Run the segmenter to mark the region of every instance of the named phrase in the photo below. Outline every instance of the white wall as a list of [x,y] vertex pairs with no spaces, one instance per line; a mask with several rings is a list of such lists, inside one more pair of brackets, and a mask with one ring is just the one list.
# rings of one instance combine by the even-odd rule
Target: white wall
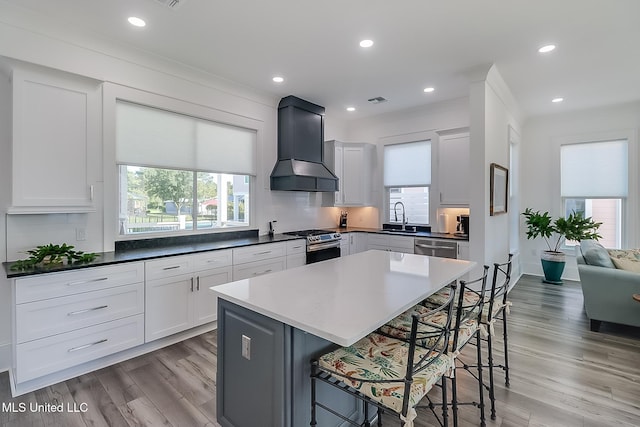
[[[636,248],[640,246],[640,221],[638,211],[638,170],[640,166],[640,160],[638,156],[638,131],[640,127],[640,102],[533,118],[527,121],[523,127],[521,148],[523,161],[521,179],[522,195],[521,210],[528,207],[542,211],[549,211],[552,216],[558,216],[562,214],[560,190],[560,144],[564,141],[590,141],[621,137],[630,137],[630,184],[627,216],[628,224],[625,247]],[[523,232],[521,242],[524,273],[543,275],[539,259],[540,251],[545,249],[544,242],[539,239],[528,241]],[[577,269],[573,253],[569,252],[563,278],[578,280]],[[525,225],[521,220],[522,231]]]

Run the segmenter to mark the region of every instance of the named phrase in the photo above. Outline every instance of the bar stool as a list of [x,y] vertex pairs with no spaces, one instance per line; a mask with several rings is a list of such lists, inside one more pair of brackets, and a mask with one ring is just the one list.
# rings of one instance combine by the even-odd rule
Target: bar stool
[[[378,426],[382,425],[382,411],[390,411],[399,416],[402,426],[411,427],[417,415],[416,408],[425,407],[432,411],[442,426],[448,426],[447,387],[446,376],[450,374],[454,365],[454,360],[448,353],[448,345],[454,310],[452,310],[456,284],[452,284],[451,297],[442,305],[425,313],[412,312],[410,333],[406,339],[394,338],[375,332],[370,334],[352,346],[340,348],[311,361],[311,426],[317,426],[317,408],[321,408],[351,425],[358,426],[370,426],[374,416],[378,417]],[[317,400],[316,387],[317,380],[323,382],[362,401],[364,405],[364,419],[361,423],[350,419]],[[435,405],[426,394],[439,382],[442,390],[442,417],[438,416]],[[445,319],[442,325],[428,322],[428,316],[441,316]],[[377,407],[377,412],[370,417],[368,409],[369,404]],[[428,404],[419,403],[426,397]],[[426,346],[418,345],[419,342],[431,344]]]
[[[472,376],[478,381],[479,402],[459,402],[457,396],[457,386],[455,374],[451,377],[452,385],[452,402],[454,426],[458,426],[458,406],[465,405],[473,405],[480,409],[481,424],[485,425],[483,376],[481,358],[481,348],[480,319],[485,301],[481,296],[486,292],[487,277],[489,266],[484,266],[483,276],[473,281],[460,281],[459,290],[454,302],[454,311],[455,321],[450,334],[448,349],[454,360],[454,365],[461,349],[475,337],[476,341],[478,363],[474,365],[462,364],[461,368],[468,370],[472,367],[477,369],[477,373],[471,372]],[[433,310],[436,305],[432,304],[427,305],[419,304],[395,318],[380,328],[378,332],[388,336],[404,339],[409,335],[411,324],[410,312],[427,313]],[[426,323],[442,325],[446,317],[443,312],[425,317]],[[444,304],[456,290],[447,288],[439,292],[438,301]],[[431,343],[418,340],[418,345],[430,345]],[[471,285],[476,287],[479,283],[481,289],[475,290],[469,287]]]

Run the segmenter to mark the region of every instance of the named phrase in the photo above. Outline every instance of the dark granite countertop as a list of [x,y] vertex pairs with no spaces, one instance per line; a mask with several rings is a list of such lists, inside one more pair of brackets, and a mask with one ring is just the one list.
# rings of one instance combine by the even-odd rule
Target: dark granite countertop
[[362,232],[378,234],[399,235],[406,236],[434,238],[461,241],[469,241],[469,236],[462,236],[451,233],[427,232],[420,231],[416,232],[393,231],[377,229],[356,227],[348,227],[346,228],[327,228],[341,233],[358,232]]
[[[251,230],[244,232],[218,233],[209,235],[189,236],[170,238],[147,239],[116,242],[116,251],[98,253],[96,261],[81,264],[59,265],[15,271],[10,269],[13,262],[7,262],[3,263],[8,278],[14,278],[56,272],[67,271],[128,262],[141,261],[158,258],[254,245],[279,242],[300,239],[300,237],[281,234],[259,236],[257,230]],[[324,229],[342,233],[357,232],[408,236],[413,237],[425,237],[445,239],[460,241],[468,241],[468,237],[451,234],[419,231],[415,233],[356,227],[338,228],[324,227]]]
[[[277,234],[273,236],[258,236],[256,231],[255,235],[243,235],[225,239],[218,239],[214,241],[201,241],[185,242],[178,239],[153,239],[153,243],[146,245],[132,245],[115,251],[98,253],[97,259],[89,263],[66,265],[59,265],[42,268],[36,268],[28,270],[11,271],[12,262],[3,263],[8,278],[14,278],[56,272],[67,271],[128,262],[141,261],[158,258],[232,248],[300,239],[299,237]],[[170,243],[165,243],[161,240],[170,240]]]

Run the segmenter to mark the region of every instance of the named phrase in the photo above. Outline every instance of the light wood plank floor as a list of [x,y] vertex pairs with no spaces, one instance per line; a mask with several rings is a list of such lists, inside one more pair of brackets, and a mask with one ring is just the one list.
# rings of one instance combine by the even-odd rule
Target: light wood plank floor
[[[511,386],[507,389],[499,372],[497,378],[497,420],[487,420],[487,426],[560,426],[565,427],[640,426],[640,329],[604,324],[600,333],[590,332],[582,306],[582,296],[578,282],[567,282],[562,286],[543,284],[538,277],[524,276],[509,295],[513,303],[509,326],[511,373]],[[20,404],[40,404],[87,405],[87,412],[73,413],[12,412],[4,410],[0,414],[0,425],[8,427],[49,426],[71,427],[100,426],[150,426],[217,427],[215,404],[216,332],[211,332],[141,357],[15,398],[11,398],[7,373],[0,374],[0,402]],[[466,407],[460,410],[462,427],[479,425],[476,408]],[[475,399],[473,382],[461,374],[462,399]],[[431,414],[420,412],[415,426],[434,426]],[[397,419],[384,415],[385,426],[399,426]],[[500,339],[497,344],[497,358],[501,359]],[[466,349],[462,356],[466,356],[474,349]]]

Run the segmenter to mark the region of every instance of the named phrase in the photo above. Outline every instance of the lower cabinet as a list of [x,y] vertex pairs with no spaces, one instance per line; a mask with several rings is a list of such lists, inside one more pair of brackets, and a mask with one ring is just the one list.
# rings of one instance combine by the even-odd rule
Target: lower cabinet
[[369,234],[367,245],[367,249],[375,249],[382,250],[405,253],[414,253],[414,238],[410,236],[395,236],[384,234]]
[[[209,289],[212,286],[223,284],[232,281],[231,250],[224,250],[198,255],[187,255],[160,259],[146,262],[145,266],[147,277],[158,277],[160,272],[164,272],[164,277],[146,281],[146,302],[145,343],[206,323],[217,320],[217,299]],[[203,261],[202,257],[209,257],[209,262]],[[206,268],[211,265],[216,268]]]
[[13,371],[16,388],[27,382],[140,345],[144,342],[144,267],[142,263],[133,262],[124,264],[18,278],[14,280],[13,320],[15,341]]
[[[225,427],[296,427],[310,425],[310,360],[337,347],[333,343],[227,301],[220,298],[220,315],[217,338],[218,342],[217,387],[216,393],[218,422]],[[353,397],[347,397],[326,384],[318,383],[317,396],[319,400],[338,410],[353,422],[361,423],[363,419],[363,405]],[[346,425],[345,421],[326,411],[318,410],[318,427],[337,427]]]
[[458,251],[457,254],[457,258],[459,259],[466,260],[470,260],[470,245],[468,241],[463,241],[465,242],[458,242],[457,247]]

